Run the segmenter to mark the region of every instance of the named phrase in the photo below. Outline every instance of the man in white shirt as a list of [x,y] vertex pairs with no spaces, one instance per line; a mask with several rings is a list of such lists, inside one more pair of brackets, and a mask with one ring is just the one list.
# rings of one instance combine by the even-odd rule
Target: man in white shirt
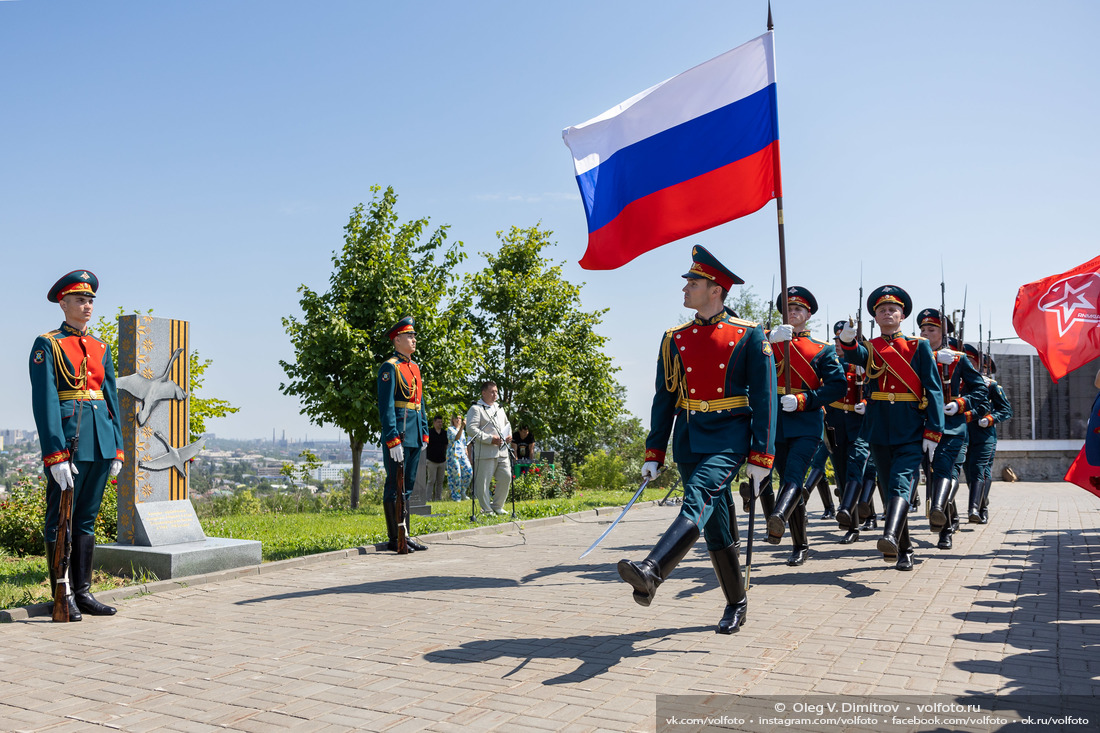
[[[466,417],[467,431],[473,450],[473,480],[475,495],[483,513],[502,515],[506,514],[503,507],[508,495],[512,478],[509,454],[512,432],[512,428],[502,408],[497,404],[498,388],[494,381],[485,381],[482,386],[481,397],[469,410]],[[496,486],[490,501],[490,484],[495,476]]]

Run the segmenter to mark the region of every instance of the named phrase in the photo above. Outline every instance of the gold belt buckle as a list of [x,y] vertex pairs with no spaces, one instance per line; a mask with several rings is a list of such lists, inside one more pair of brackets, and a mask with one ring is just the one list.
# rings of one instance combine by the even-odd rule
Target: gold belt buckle
[[705,400],[700,401],[700,409],[705,412],[709,411],[709,402]]
[[893,393],[889,393],[888,400],[891,404],[895,402],[895,394]]

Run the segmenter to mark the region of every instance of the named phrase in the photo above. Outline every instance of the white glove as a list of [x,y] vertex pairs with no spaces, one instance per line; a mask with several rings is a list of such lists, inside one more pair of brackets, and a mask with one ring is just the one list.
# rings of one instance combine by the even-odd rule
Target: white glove
[[773,343],[792,340],[793,332],[793,327],[789,324],[781,324],[774,327],[769,334],[769,341]]
[[754,497],[759,497],[763,487],[771,474],[771,470],[754,464],[748,464],[747,471]]
[[110,478],[116,478],[122,470],[123,465],[122,461],[116,459],[112,461],[109,473]]
[[642,471],[642,477],[644,481],[651,481],[656,479],[658,473],[659,465],[657,461],[647,461],[643,464]]
[[944,414],[948,416],[953,416],[957,414],[959,409],[958,403],[952,400],[944,404]]
[[74,482],[73,475],[79,473],[75,466],[71,466],[66,460],[50,467],[50,471],[56,483],[60,486],[63,491],[74,489]]
[[979,419],[979,425],[983,428],[987,428],[991,425],[993,421],[990,416],[985,416]]
[[861,401],[861,402],[855,404],[853,410],[856,414],[861,415],[865,415],[866,411],[866,403]]
[[937,351],[936,354],[936,359],[939,364],[947,365],[955,362],[958,357],[958,353],[952,350],[944,348]]
[[389,448],[389,453],[392,460],[397,463],[402,463],[404,460],[404,450],[402,445],[399,444]]
[[782,395],[780,398],[780,406],[784,412],[792,412],[797,411],[798,403],[798,399],[796,395]]
[[938,444],[937,442],[926,438],[923,441],[923,450],[930,462],[933,460]]
[[853,343],[857,333],[857,329],[850,319],[842,327],[838,335],[841,341],[847,344]]

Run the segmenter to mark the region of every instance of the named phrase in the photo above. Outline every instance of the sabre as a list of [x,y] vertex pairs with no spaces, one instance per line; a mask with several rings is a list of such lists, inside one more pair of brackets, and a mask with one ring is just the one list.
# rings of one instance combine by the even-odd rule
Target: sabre
[[619,515],[614,521],[585,552],[581,554],[579,559],[582,559],[590,553],[604,540],[631,508],[640,496],[650,481],[650,479],[646,478]]

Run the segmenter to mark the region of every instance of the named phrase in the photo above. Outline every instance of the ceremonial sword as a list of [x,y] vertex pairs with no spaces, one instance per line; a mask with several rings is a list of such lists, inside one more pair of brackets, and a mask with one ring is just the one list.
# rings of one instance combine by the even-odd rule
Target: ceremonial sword
[[581,554],[579,559],[582,559],[594,550],[608,535],[631,508],[640,496],[650,481],[650,478],[645,478],[642,483],[629,502],[615,520],[585,552]]

